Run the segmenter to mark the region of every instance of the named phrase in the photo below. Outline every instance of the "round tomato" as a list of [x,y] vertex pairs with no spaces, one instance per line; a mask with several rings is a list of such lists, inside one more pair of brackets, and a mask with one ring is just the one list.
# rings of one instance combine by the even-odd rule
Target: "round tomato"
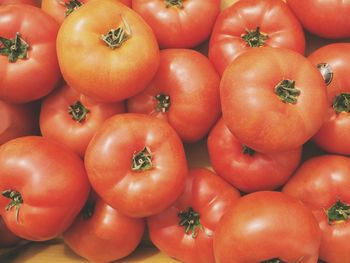
[[329,0],[325,1],[319,0],[287,0],[288,5],[292,10],[300,21],[305,29],[316,35],[323,37],[332,39],[350,37],[350,22],[349,18],[350,8],[350,2],[347,0]]
[[35,0],[0,0],[0,5],[11,4],[26,4],[36,6],[40,6],[39,1]]
[[290,151],[266,154],[257,152],[239,142],[237,139],[229,130],[221,118],[211,131],[207,141],[209,154],[212,166],[217,173],[228,182],[240,190],[247,193],[264,190],[273,190],[283,185],[288,179],[299,165],[302,151],[302,146]]
[[59,235],[69,227],[83,206],[88,196],[90,188],[82,160],[74,153],[69,149],[60,145],[53,141],[46,138],[35,136],[28,136],[12,140],[0,146],[0,213],[9,229],[15,234],[25,239],[37,241],[42,241],[51,239]]
[[33,6],[17,4],[19,5],[8,5],[0,6],[0,99],[8,102],[23,103],[38,99],[46,95],[52,91],[58,83],[60,79],[60,70],[57,62],[56,49],[56,39],[58,28],[58,24],[48,15],[38,8]]
[[171,205],[178,197],[183,190],[187,173],[187,164],[184,149],[181,140],[175,131],[168,123],[148,115],[127,113],[128,114],[119,114],[107,119],[92,139],[86,151],[85,158],[85,164],[90,181],[94,189],[103,200],[123,214],[134,217],[146,217],[160,212]]
[[197,141],[205,136],[218,118],[221,112],[219,90],[220,78],[209,60],[203,55],[196,51],[187,49],[169,49],[160,51],[160,65],[154,78],[144,91],[128,100],[128,111],[131,112],[148,114],[168,121],[171,125],[185,142],[192,142]]
[[327,262],[337,263],[350,262],[350,245],[348,241],[350,237],[350,222],[349,218],[350,212],[350,159],[346,157],[334,155],[325,155],[311,158],[303,164],[283,188],[284,193],[299,199],[306,204],[313,213],[317,219],[322,232],[322,239],[319,254],[319,258]]
[[12,247],[17,245],[21,240],[20,238],[15,235],[8,229],[0,215],[0,248]]
[[159,62],[159,50],[157,42],[152,30],[137,13],[118,1],[110,0],[101,0],[97,1],[90,1],[71,14],[62,25],[59,31],[57,39],[57,53],[62,73],[68,85],[96,100],[108,102],[121,101],[142,91],[151,80],[156,72]]
[[184,193],[179,198],[172,206],[158,214],[147,218],[150,238],[156,247],[171,257],[175,258],[183,262],[191,262],[206,263],[215,262],[213,251],[213,236],[219,221],[230,205],[240,197],[239,191],[232,187],[219,177],[212,172],[202,168],[197,168],[190,171],[187,179]]
[[185,0],[167,0],[163,1],[155,0],[132,0],[132,8],[141,15],[152,28],[157,38],[159,44],[161,48],[192,48],[206,40],[210,36],[216,18],[220,10],[220,0],[193,0],[189,1]]
[[127,217],[108,205],[95,195],[88,200],[82,211],[68,230],[63,234],[64,242],[76,253],[92,262],[113,262],[128,255],[135,250],[140,242],[144,232],[145,226],[144,219],[134,218]]
[[315,51],[309,56],[310,61],[319,68],[323,76],[327,86],[328,100],[328,109],[325,122],[313,138],[313,141],[321,148],[328,152],[343,154],[350,154],[350,139],[348,136],[348,132],[350,128],[350,53],[350,43],[336,43],[334,44],[326,45]]
[[305,57],[291,50],[267,47],[257,49],[253,49],[239,56],[227,69],[221,80],[220,91],[223,117],[227,126],[241,143],[259,152],[277,152],[288,151],[299,147],[312,137],[322,125],[327,108],[327,97],[325,84],[319,72]]
[[246,0],[237,2],[222,11],[217,19],[210,39],[209,48],[209,58],[213,63],[220,74],[222,74],[228,65],[241,54],[252,48],[264,46],[278,47],[287,48],[303,54],[305,49],[305,40],[304,33],[300,24],[288,7],[282,0]]
[[120,102],[116,103],[100,103],[95,101],[80,93],[65,84],[59,89],[55,91],[45,98],[43,98],[40,115],[40,129],[43,136],[51,138],[69,147],[83,157],[87,146],[93,136],[98,129],[107,118],[119,113],[125,112],[125,108],[124,103]]
[[214,250],[215,258],[217,263],[245,263],[249,262],[272,263],[296,262],[305,263],[316,263],[318,258],[318,251],[320,243],[321,235],[317,222],[312,213],[298,200],[279,192],[265,191],[260,191],[245,196],[241,198],[231,206],[219,222],[214,238]]

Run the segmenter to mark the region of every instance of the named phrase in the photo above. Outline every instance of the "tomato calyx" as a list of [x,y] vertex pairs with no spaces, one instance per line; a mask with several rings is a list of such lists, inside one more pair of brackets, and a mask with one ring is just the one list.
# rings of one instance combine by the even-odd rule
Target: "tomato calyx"
[[20,193],[21,192],[19,192],[15,190],[9,189],[3,191],[2,194],[5,197],[11,199],[11,202],[5,207],[6,211],[8,211],[12,209],[13,208],[15,208],[15,212],[16,220],[18,223],[19,210],[23,202],[23,199]]
[[130,27],[126,20],[121,15],[122,24],[121,26],[115,29],[110,29],[107,34],[101,36],[101,39],[106,43],[109,48],[114,49],[121,47],[127,40],[131,38],[132,34],[131,28]]
[[331,207],[325,211],[327,215],[328,219],[328,223],[329,225],[341,223],[347,220],[349,220],[348,219],[350,215],[350,205],[344,203],[339,200],[337,200],[335,204]]
[[281,81],[275,86],[274,90],[275,92],[278,96],[279,96],[282,101],[282,102],[286,103],[295,104],[297,103],[297,98],[300,94],[301,92],[299,89],[295,88],[295,82],[294,80],[290,80],[286,79]]
[[204,232],[204,229],[200,222],[200,215],[198,212],[194,211],[192,207],[188,207],[187,211],[180,211],[178,214],[179,220],[180,218],[179,225],[180,226],[184,227],[185,234],[189,234],[190,231],[192,235],[192,238],[196,238],[198,234],[198,229],[199,229]]
[[150,150],[146,145],[141,151],[137,152],[134,153],[132,159],[132,165],[131,169],[134,171],[145,171],[150,169],[153,167],[152,162],[152,154]]
[[91,218],[93,216],[95,209],[95,203],[90,201],[87,201],[81,212],[83,219],[87,220]]
[[350,94],[348,93],[339,93],[335,98],[333,104],[333,108],[334,110],[337,114],[343,112],[349,113],[350,111]]
[[165,0],[165,4],[166,8],[168,8],[174,6],[179,8],[183,8],[183,0]]
[[8,56],[9,60],[9,62],[13,63],[17,61],[19,59],[26,59],[27,57],[27,53],[29,46],[20,36],[20,32],[16,32],[16,36],[12,39],[8,39],[0,36],[0,55]]
[[252,149],[245,145],[242,145],[242,153],[247,155],[252,156],[256,153],[256,151]]
[[153,97],[155,98],[157,102],[156,111],[159,112],[164,112],[162,113],[169,111],[170,105],[170,96],[162,93],[160,93]]
[[333,75],[334,75],[332,70],[329,64],[327,63],[320,63],[316,65],[321,74],[323,78],[325,83],[327,86],[331,83],[333,79]]
[[268,38],[269,38],[267,34],[260,32],[260,27],[256,27],[256,29],[250,30],[247,29],[245,34],[243,34],[241,35],[242,39],[246,42],[247,46],[252,47],[259,47],[264,46],[265,43]]
[[76,101],[76,102],[68,107],[68,112],[71,116],[73,120],[80,123],[85,120],[87,115],[90,111],[79,101]]
[[266,261],[262,261],[259,263],[287,263],[283,261],[278,258],[272,258],[274,259],[264,260]]
[[78,0],[70,0],[70,1],[65,3],[66,10],[65,13],[65,17],[66,17],[81,6],[82,6],[82,3]]

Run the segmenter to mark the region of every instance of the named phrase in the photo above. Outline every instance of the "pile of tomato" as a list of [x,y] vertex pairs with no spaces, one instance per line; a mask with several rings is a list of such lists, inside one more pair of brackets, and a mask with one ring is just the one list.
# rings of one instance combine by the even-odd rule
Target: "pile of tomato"
[[[14,246],[23,240],[44,241],[59,237],[77,254],[93,262],[110,262],[124,258],[136,250],[146,232],[157,249],[182,262],[259,263],[315,263],[320,260],[330,263],[350,263],[350,158],[350,42],[350,2],[333,0],[250,0],[230,1],[208,0],[43,0],[0,0],[0,247]],[[185,146],[201,141],[206,141],[211,169],[202,167],[190,168]],[[331,41],[305,57],[305,33],[315,35]],[[308,157],[305,149],[312,146],[312,154]]]

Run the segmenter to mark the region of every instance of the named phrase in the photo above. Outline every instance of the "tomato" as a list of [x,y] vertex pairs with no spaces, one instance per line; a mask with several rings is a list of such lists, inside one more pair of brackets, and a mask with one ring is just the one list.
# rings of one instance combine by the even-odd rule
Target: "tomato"
[[61,77],[56,55],[56,38],[58,29],[58,25],[52,18],[36,7],[17,4],[19,5],[8,5],[0,6],[0,99],[8,102],[23,103],[38,99],[48,94],[54,89]]
[[221,112],[220,105],[219,90],[220,78],[209,60],[203,55],[196,51],[187,49],[169,49],[160,51],[160,64],[157,72],[154,78],[144,91],[128,100],[128,111],[131,112],[148,114],[168,121],[178,133],[184,142],[194,142],[199,140],[205,136],[218,118]]
[[219,177],[209,170],[203,168],[191,169],[189,175],[186,181],[185,191],[173,205],[160,213],[151,217],[147,218],[150,238],[156,247],[168,255],[182,262],[197,262],[202,263],[211,262],[215,262],[213,251],[213,237],[219,221],[230,205],[240,197],[239,191],[232,187]]
[[223,118],[228,128],[237,138],[243,144],[259,152],[277,152],[288,151],[299,147],[312,137],[322,125],[327,108],[327,97],[325,85],[319,72],[305,57],[291,50],[267,47],[257,49],[253,49],[241,55],[227,69],[221,80],[220,91]]
[[350,213],[350,194],[349,190],[350,184],[350,159],[344,156],[330,155],[323,155],[308,160],[300,167],[292,178],[287,183],[283,189],[284,193],[299,199],[306,204],[313,213],[317,219],[322,232],[322,239],[319,254],[319,258],[327,262],[337,263],[350,262],[349,245],[348,241],[350,237],[350,221],[348,217]]
[[0,100],[0,120],[1,118],[0,127],[0,145],[12,139],[23,136],[29,135],[33,135],[38,134],[39,130],[39,124],[38,120],[39,114],[39,105],[37,102],[24,104],[16,104],[8,103],[4,101]]
[[209,58],[213,63],[220,74],[222,75],[226,67],[241,54],[253,48],[264,46],[278,47],[287,48],[303,54],[305,49],[305,40],[304,33],[300,24],[288,7],[282,0],[246,0],[237,2],[227,8],[222,10],[215,23],[211,36],[209,46]]
[[42,241],[51,239],[59,235],[68,228],[85,203],[90,188],[82,160],[77,155],[67,148],[62,146],[51,140],[37,136],[28,136],[12,140],[0,146],[0,213],[9,229],[15,234],[26,239],[36,241]]
[[326,119],[324,123],[313,138],[313,141],[321,148],[328,152],[343,154],[350,154],[350,141],[347,134],[350,127],[350,106],[349,102],[350,98],[350,76],[349,72],[350,60],[350,44],[346,43],[336,43],[334,44],[326,45],[315,51],[309,56],[310,61],[319,68],[327,85],[328,101],[328,109],[326,115]]
[[264,263],[287,262],[316,263],[318,258],[318,251],[320,243],[321,235],[317,222],[312,213],[298,200],[280,192],[264,191],[260,191],[245,196],[240,199],[231,206],[219,222],[214,237],[214,250],[215,258],[217,263],[254,263],[259,262]]
[[39,6],[39,1],[35,0],[0,0],[0,5],[11,4],[26,4],[35,6]]
[[288,5],[295,14],[305,29],[312,33],[325,38],[329,38],[334,39],[341,38],[350,37],[350,22],[349,18],[350,6],[350,2],[341,0],[329,0],[325,1],[319,0],[287,0]]
[[151,80],[156,72],[159,62],[159,48],[155,37],[151,29],[138,14],[126,6],[117,1],[111,0],[89,1],[69,16],[62,25],[59,31],[57,39],[57,52],[62,74],[68,85],[96,100],[108,102],[121,101],[142,91]]
[[21,239],[8,230],[2,218],[0,216],[0,248],[12,247],[20,243]]
[[208,39],[210,35],[217,16],[220,10],[221,0],[193,0],[189,1],[183,0],[167,0],[163,1],[155,0],[132,0],[132,8],[141,15],[152,28],[157,38],[159,44],[161,48],[192,48]]
[[288,179],[299,165],[302,151],[302,146],[290,151],[266,154],[257,152],[250,148],[240,143],[234,135],[229,130],[221,118],[211,131],[208,137],[207,143],[211,163],[215,171],[228,182],[240,190],[247,193],[264,190],[273,190],[283,185]]
[[112,262],[128,255],[135,250],[140,242],[144,232],[145,226],[144,219],[127,217],[111,207],[95,195],[86,204],[84,208],[72,225],[63,235],[64,241],[74,252],[92,262]]
[[168,123],[148,115],[128,113],[116,115],[106,120],[90,142],[85,154],[85,164],[89,178],[93,188],[102,199],[120,212],[132,217],[146,217],[160,212],[171,205],[176,200],[183,190],[187,173],[187,164],[183,146],[181,140],[175,131]]
[[43,99],[40,114],[40,127],[42,135],[54,139],[64,145],[66,145],[83,157],[87,146],[93,136],[98,129],[107,118],[119,113],[125,112],[125,108],[124,103],[104,103],[96,102],[92,99],[78,92],[66,85],[52,93],[47,97]]

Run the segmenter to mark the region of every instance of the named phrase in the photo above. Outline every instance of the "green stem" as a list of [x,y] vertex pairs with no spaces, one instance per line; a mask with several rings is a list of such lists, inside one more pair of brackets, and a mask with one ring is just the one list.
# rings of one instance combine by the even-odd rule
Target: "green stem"
[[333,104],[333,108],[334,110],[337,114],[343,112],[349,113],[350,111],[350,94],[348,93],[342,93],[338,95],[337,95],[334,100]]
[[348,220],[348,219],[350,215],[350,205],[343,203],[339,200],[337,200],[335,204],[331,207],[325,211],[327,215],[328,219],[328,224],[332,224],[342,222]]
[[6,211],[8,211],[12,209],[13,208],[15,208],[15,214],[16,220],[18,223],[19,210],[21,206],[23,203],[23,199],[20,193],[20,192],[10,189],[3,191],[2,194],[5,197],[12,200],[11,201],[6,207]]
[[132,159],[132,165],[131,169],[134,171],[145,171],[150,169],[153,167],[152,164],[152,154],[150,150],[146,145],[141,151],[137,152],[134,153]]
[[179,8],[183,8],[183,0],[165,0],[165,4],[166,8],[168,8],[174,6]]
[[269,38],[267,34],[260,32],[260,28],[258,27],[254,30],[246,30],[246,34],[242,34],[242,39],[246,42],[247,46],[254,47],[259,47],[263,46],[268,38]]
[[162,93],[161,93],[159,94],[158,94],[154,97],[157,101],[156,111],[159,112],[165,112],[169,111],[170,105],[170,96]]
[[66,17],[81,6],[82,6],[82,3],[78,0],[70,0],[70,1],[65,3],[66,10],[65,13],[65,17]]
[[123,22],[122,26],[118,27],[119,28],[109,30],[107,34],[101,36],[101,39],[106,43],[109,48],[114,49],[121,47],[132,35],[131,29],[126,20],[121,16],[122,24]]
[[27,53],[29,46],[20,36],[20,32],[17,32],[15,38],[11,39],[8,39],[0,36],[0,55],[8,56],[9,60],[11,63],[15,62],[19,59],[26,59],[27,57]]
[[284,103],[296,104],[297,102],[297,98],[300,94],[301,92],[299,89],[295,88],[295,82],[296,81],[292,80],[285,79],[278,83],[275,88],[275,92],[280,98]]
[[198,236],[198,230],[196,229],[201,229],[199,230],[204,231],[203,227],[200,222],[200,215],[198,212],[194,211],[192,207],[190,207],[186,210],[188,211],[180,211],[178,214],[179,220],[180,218],[179,225],[180,226],[184,227],[184,230],[186,234],[189,234],[189,231],[192,235],[192,238],[196,238],[197,234]]
[[319,63],[318,65],[317,63],[317,68],[318,68],[323,78],[325,83],[327,86],[332,82],[333,78],[333,72],[329,64],[327,63]]
[[251,156],[253,156],[256,152],[256,151],[252,149],[245,145],[243,145],[242,148],[242,152],[243,154],[247,154]]
[[73,120],[80,123],[85,120],[87,115],[90,111],[79,101],[76,101],[76,102],[68,107],[68,112],[71,116]]
[[264,260],[266,261],[262,261],[259,263],[287,263],[283,261],[278,258],[272,258],[274,259]]

